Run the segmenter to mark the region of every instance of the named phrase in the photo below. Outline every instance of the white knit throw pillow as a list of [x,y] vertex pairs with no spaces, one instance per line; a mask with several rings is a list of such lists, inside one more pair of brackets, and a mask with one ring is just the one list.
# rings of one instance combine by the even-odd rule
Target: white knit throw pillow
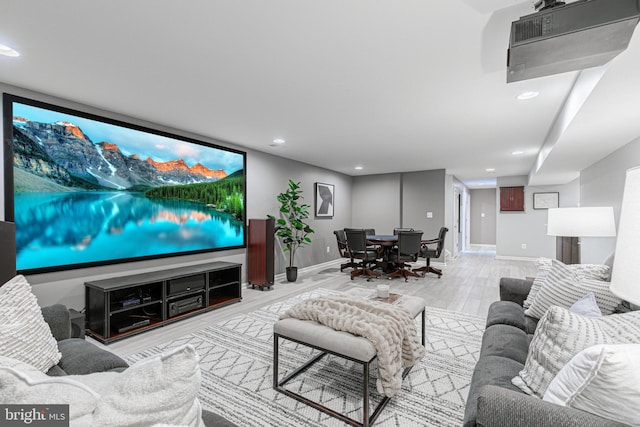
[[61,355],[58,350],[57,343],[44,319],[36,298],[31,291],[31,287],[23,276],[18,275],[0,287],[0,355],[15,359],[33,366],[42,372],[46,372],[60,361]]
[[597,318],[587,318],[560,307],[552,306],[539,322],[530,345],[524,369],[519,372],[519,376],[513,378],[512,383],[522,389],[525,393],[532,394],[542,397],[553,378],[574,356],[586,348],[600,344],[628,344],[640,342],[640,310],[622,314],[614,314]]

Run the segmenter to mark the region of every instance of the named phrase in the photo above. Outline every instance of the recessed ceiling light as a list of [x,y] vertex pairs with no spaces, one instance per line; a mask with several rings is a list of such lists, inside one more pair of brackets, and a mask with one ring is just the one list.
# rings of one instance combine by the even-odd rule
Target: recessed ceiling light
[[495,172],[495,168],[489,168],[485,169],[486,171],[487,172]]
[[355,166],[354,169],[357,170],[362,170],[364,169],[363,166],[359,165],[357,166]]
[[286,141],[285,140],[280,138],[275,138],[277,139],[274,139],[270,145],[270,146],[275,147],[281,146],[285,144]]
[[519,151],[514,151],[510,154],[515,155],[519,155],[523,154],[523,151],[521,151],[517,150]]
[[539,94],[539,92],[535,91],[527,91],[518,95],[517,98],[519,100],[526,100],[534,98],[538,96]]
[[8,56],[12,57],[16,57],[20,55],[19,52],[8,46],[0,44],[0,55]]

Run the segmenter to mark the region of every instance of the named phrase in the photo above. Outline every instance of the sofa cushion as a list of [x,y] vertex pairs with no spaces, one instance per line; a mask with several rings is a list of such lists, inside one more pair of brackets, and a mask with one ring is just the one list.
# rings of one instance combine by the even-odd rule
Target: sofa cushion
[[522,306],[514,302],[508,301],[496,301],[490,305],[488,313],[486,325],[487,328],[491,326],[500,324],[513,326],[522,330],[531,335],[535,330],[538,320],[525,315]]
[[468,397],[465,409],[463,426],[475,426],[475,422],[477,415],[477,401],[481,386],[493,385],[520,392],[518,388],[511,383],[511,378],[519,372],[523,368],[523,364],[508,358],[497,356],[486,356],[479,359],[474,370],[472,378]]
[[48,325],[54,338],[58,341],[70,338],[71,336],[71,324],[69,311],[66,306],[59,304],[54,304],[54,305],[42,307],[41,309],[44,320]]
[[550,306],[555,305],[567,308],[590,292],[594,293],[599,308],[603,315],[611,314],[621,302],[620,298],[616,297],[609,289],[610,282],[585,278],[581,274],[575,272],[564,264],[556,260],[552,260],[552,267],[548,272],[544,282],[531,304],[524,314],[536,318],[541,318]]
[[523,330],[513,326],[507,325],[493,325],[486,329],[483,335],[480,357],[493,356],[499,356],[514,360],[524,365],[527,357],[529,344],[530,341],[528,336]]
[[0,287],[0,355],[16,359],[33,366],[42,372],[46,372],[60,360],[61,355],[58,349],[56,341],[44,319],[36,298],[31,291],[31,287],[27,281],[22,275],[18,275]]
[[69,375],[58,365],[53,365],[46,373],[46,375],[54,377],[57,376],[64,376]]
[[513,326],[522,330],[525,330],[525,317],[523,309],[521,306],[514,302],[508,301],[495,301],[490,306],[488,312],[486,326],[487,328],[491,326],[500,324]]
[[562,367],[567,364],[572,357],[587,347],[599,344],[623,344],[640,342],[640,311],[635,311],[623,314],[615,314],[592,319],[573,313],[566,309],[556,306],[552,306],[539,323],[529,347],[529,351],[524,368],[513,380],[524,392],[535,394],[540,397],[544,394],[549,384]]
[[237,425],[216,413],[202,409],[202,418],[205,426],[218,427],[237,427]]
[[63,356],[58,365],[69,375],[84,375],[92,373],[126,369],[129,365],[120,357],[108,351],[102,349],[80,338],[71,338],[58,342],[58,347]]
[[542,399],[556,404],[583,410],[602,417],[633,425],[639,425],[638,412],[631,408],[640,408],[640,344],[621,344],[617,345],[598,345],[587,348],[572,358],[568,364],[564,366],[551,382]]

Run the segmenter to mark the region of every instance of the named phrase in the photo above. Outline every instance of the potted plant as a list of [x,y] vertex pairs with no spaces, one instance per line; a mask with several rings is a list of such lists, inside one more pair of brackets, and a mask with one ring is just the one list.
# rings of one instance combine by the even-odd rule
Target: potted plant
[[[276,219],[275,234],[281,239],[284,246],[284,252],[289,252],[289,265],[286,269],[287,281],[294,282],[297,278],[297,267],[294,266],[294,261],[296,250],[303,245],[310,244],[311,240],[308,236],[315,231],[305,222],[309,217],[309,212],[310,206],[301,202],[302,199],[300,187],[300,182],[295,182],[290,179],[288,184],[289,188],[284,192],[279,194],[276,199],[281,203],[280,210],[282,218]],[[271,218],[275,217],[267,215]]]

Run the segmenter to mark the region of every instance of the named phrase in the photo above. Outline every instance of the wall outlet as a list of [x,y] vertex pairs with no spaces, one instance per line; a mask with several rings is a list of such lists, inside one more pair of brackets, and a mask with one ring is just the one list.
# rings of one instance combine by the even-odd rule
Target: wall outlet
[[427,218],[433,218],[433,212],[427,212]]
[[524,244],[521,244],[521,247],[522,249],[526,249],[527,246],[526,243],[522,243]]
[[327,246],[326,251],[328,253],[330,253],[330,246]]

